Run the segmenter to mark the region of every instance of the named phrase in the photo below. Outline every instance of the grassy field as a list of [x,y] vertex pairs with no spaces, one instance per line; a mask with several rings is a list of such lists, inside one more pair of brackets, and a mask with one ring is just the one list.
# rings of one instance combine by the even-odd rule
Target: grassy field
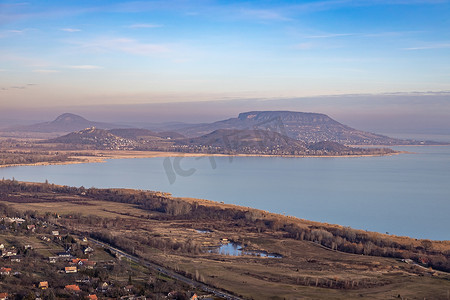
[[[60,214],[62,218],[54,220],[76,231],[83,232],[101,231],[123,241],[139,256],[190,275],[199,280],[250,299],[393,299],[399,297],[405,299],[450,299],[450,274],[402,262],[398,259],[345,253],[332,250],[314,242],[287,238],[278,230],[267,230],[260,232],[251,225],[238,225],[225,220],[170,218],[163,213],[145,210],[131,204],[97,200],[78,195],[40,194],[24,194],[21,203],[5,202],[20,211],[35,210],[42,214],[49,212]],[[267,258],[248,255],[238,256],[230,256],[204,252],[206,246],[220,245],[223,238],[244,244],[250,248],[283,255],[283,258]],[[195,202],[208,206],[216,206],[225,209],[233,206],[197,199],[185,199],[191,203]],[[280,220],[285,219],[305,227],[317,225],[319,223],[279,216]],[[95,216],[101,218],[101,223],[88,224],[79,216]],[[51,251],[37,239],[28,241],[41,251]],[[448,242],[435,242],[432,247],[448,249]],[[400,241],[408,238],[402,237],[390,237],[391,239]],[[200,233],[198,229],[209,229],[209,233]],[[274,215],[267,212],[259,212],[268,216]],[[410,238],[410,243],[421,243]]]
[[74,214],[95,215],[104,218],[114,218],[119,217],[134,218],[139,218],[143,215],[147,216],[149,213],[127,204],[103,201],[90,201],[88,203],[77,197],[70,197],[67,202],[52,202],[30,203],[18,203],[14,204],[15,208],[23,211],[26,210],[35,210],[42,213],[48,212],[55,213],[62,215]]
[[[193,274],[197,271],[208,282],[253,299],[351,299],[355,298],[382,299],[396,298],[399,294],[405,299],[446,299],[450,286],[449,276],[434,277],[394,259],[382,258],[348,254],[326,250],[317,245],[302,241],[281,241],[274,242],[277,249],[278,245],[284,249],[292,251],[291,255],[281,259],[238,257],[224,257],[220,255],[208,255],[191,260],[174,255],[159,257],[165,264],[185,270]],[[316,279],[325,280],[332,284],[337,281],[360,282],[365,279],[381,285],[368,288],[358,288],[347,290],[314,286]],[[308,280],[312,286],[304,286]]]

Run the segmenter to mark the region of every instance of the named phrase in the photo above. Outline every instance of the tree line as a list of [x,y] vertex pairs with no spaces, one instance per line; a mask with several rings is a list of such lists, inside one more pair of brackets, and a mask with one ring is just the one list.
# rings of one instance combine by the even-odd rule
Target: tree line
[[[173,197],[169,194],[151,191],[116,189],[103,189],[78,187],[60,186],[47,183],[41,184],[27,184],[12,180],[1,180],[0,185],[0,197],[5,197],[12,193],[29,192],[27,193],[50,192],[77,195],[85,198],[87,202],[91,199],[96,200],[109,201],[132,204],[142,209],[160,213],[153,216],[153,218],[169,219],[204,220],[217,220],[226,221],[237,226],[245,226],[259,232],[270,230],[283,232],[284,237],[289,238],[314,242],[330,249],[350,253],[406,259],[411,259],[424,265],[439,270],[450,272],[450,251],[437,249],[432,241],[424,240],[418,243],[411,239],[407,239],[394,241],[391,237],[376,233],[353,229],[349,227],[322,225],[312,225],[306,226],[293,219],[266,213],[262,211],[249,208],[245,210],[233,207],[224,207],[220,205],[205,205],[200,202],[188,202],[182,199]],[[180,249],[185,246],[158,241],[160,247],[175,249]],[[198,246],[194,245],[184,250],[195,252]],[[150,240],[140,242],[148,245],[152,245]],[[10,200],[14,202],[15,197]]]

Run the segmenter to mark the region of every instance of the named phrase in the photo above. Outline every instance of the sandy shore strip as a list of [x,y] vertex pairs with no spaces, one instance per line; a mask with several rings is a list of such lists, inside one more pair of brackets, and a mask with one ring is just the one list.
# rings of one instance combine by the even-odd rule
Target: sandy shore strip
[[[70,156],[70,161],[52,162],[39,162],[27,164],[10,164],[0,165],[0,167],[35,166],[58,165],[80,164],[85,163],[103,163],[110,159],[123,159],[144,158],[167,157],[212,157],[210,156],[219,157],[273,157],[296,158],[345,158],[368,157],[390,156],[399,154],[410,153],[405,151],[398,151],[394,153],[382,154],[360,155],[321,155],[323,156],[315,155],[274,155],[252,154],[219,154],[197,153],[168,152],[156,151],[141,151],[127,150],[123,151],[119,150],[90,150],[85,152],[89,154],[85,156]],[[69,154],[74,153],[79,153],[79,151],[65,151],[63,152]]]

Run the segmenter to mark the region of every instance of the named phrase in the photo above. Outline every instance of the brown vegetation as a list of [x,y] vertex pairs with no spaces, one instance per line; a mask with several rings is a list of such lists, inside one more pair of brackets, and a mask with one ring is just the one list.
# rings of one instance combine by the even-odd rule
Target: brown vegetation
[[[240,208],[233,206],[205,205],[199,201],[187,201],[183,199],[171,197],[170,194],[157,192],[119,189],[103,189],[61,186],[50,184],[26,184],[3,179],[0,183],[0,196],[4,201],[19,202],[50,201],[54,203],[54,199],[43,199],[38,196],[33,196],[31,200],[10,195],[14,193],[21,193],[25,192],[40,193],[56,192],[61,194],[80,195],[93,199],[131,204],[147,211],[162,213],[154,218],[175,220],[179,219],[188,220],[213,220],[233,222],[236,226],[251,226],[258,232],[263,232],[267,230],[272,230],[282,232],[284,237],[300,240],[312,241],[330,249],[349,253],[399,258],[404,259],[412,259],[417,262],[426,261],[426,265],[435,269],[450,272],[450,243],[433,242],[428,240],[401,239],[373,232],[368,232],[347,227],[328,225],[319,223],[305,224],[298,219],[285,217],[249,208]],[[65,198],[59,201],[67,201]],[[89,202],[81,200],[85,204]],[[443,243],[447,247],[442,247]]]
[[40,162],[66,162],[72,160],[67,153],[52,152],[46,151],[19,151],[0,151],[0,165],[17,165],[34,164]]
[[[181,199],[159,192],[113,189],[78,188],[48,184],[28,184],[5,180],[0,183],[0,199],[21,210],[36,209],[41,213],[50,212],[49,219],[73,232],[83,233],[109,243],[128,252],[169,267],[185,275],[240,294],[264,299],[278,291],[287,298],[300,292],[316,299],[319,292],[336,298],[370,292],[373,298],[386,298],[392,290],[406,296],[417,287],[422,286],[416,295],[429,298],[436,294],[443,295],[450,286],[449,276],[434,269],[448,270],[450,243],[406,238],[356,230],[336,225],[324,224],[277,215],[258,210],[195,199]],[[229,257],[207,252],[210,247],[218,246],[222,238],[244,245],[246,249],[281,254],[283,258],[266,259],[255,256]],[[410,258],[415,262],[410,264],[400,262],[400,258]],[[194,229],[202,229],[207,233],[198,233]],[[55,218],[54,213],[62,214],[62,218]]]

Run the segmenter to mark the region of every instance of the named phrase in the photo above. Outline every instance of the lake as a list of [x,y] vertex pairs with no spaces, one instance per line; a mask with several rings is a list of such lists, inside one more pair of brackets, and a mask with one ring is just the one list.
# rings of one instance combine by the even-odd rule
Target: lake
[[100,188],[115,187],[155,190],[169,192],[176,196],[194,197],[257,208],[310,220],[338,224],[365,230],[439,240],[450,240],[450,146],[411,146],[394,148],[415,153],[381,157],[334,158],[233,157],[206,157],[119,159],[103,163],[0,168],[0,177],[25,181],[43,182],[47,180],[57,184]]

